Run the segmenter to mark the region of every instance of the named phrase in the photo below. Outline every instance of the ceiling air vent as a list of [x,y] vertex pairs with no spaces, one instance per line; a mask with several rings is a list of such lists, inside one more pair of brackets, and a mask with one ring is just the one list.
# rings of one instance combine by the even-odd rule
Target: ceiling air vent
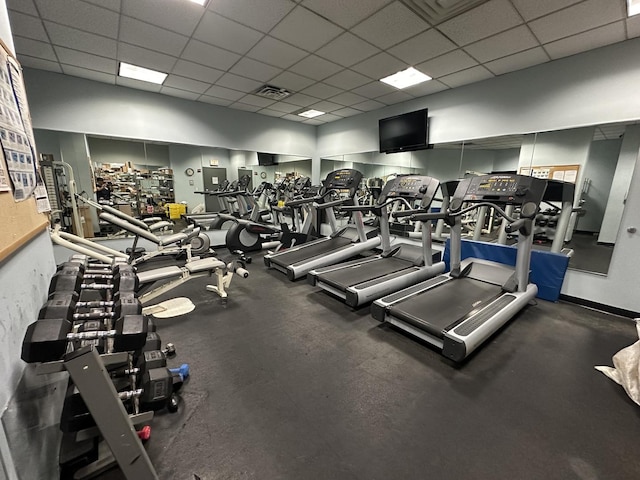
[[399,0],[406,6],[433,26],[437,25],[472,8],[484,3],[489,0]]
[[267,98],[274,100],[281,100],[293,93],[285,89],[270,85],[263,85],[254,92],[255,95]]

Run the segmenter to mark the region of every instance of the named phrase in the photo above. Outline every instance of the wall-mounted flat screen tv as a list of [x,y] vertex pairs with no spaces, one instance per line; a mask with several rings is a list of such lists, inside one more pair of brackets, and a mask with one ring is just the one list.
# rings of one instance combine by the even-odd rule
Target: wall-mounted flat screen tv
[[380,153],[390,153],[406,151],[411,151],[429,148],[428,129],[428,109],[420,110],[400,115],[379,120],[379,131]]
[[275,165],[276,163],[276,156],[275,154],[263,153],[259,152],[257,153],[258,159],[258,164],[261,166],[268,166]]

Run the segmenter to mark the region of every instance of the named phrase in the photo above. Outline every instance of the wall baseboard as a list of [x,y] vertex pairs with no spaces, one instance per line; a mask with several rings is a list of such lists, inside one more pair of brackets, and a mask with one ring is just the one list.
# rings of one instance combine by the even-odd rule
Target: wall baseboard
[[637,312],[595,302],[576,297],[561,294],[559,299],[569,302],[573,303],[604,312],[609,313],[623,317],[627,317],[631,319],[640,318],[640,312]]

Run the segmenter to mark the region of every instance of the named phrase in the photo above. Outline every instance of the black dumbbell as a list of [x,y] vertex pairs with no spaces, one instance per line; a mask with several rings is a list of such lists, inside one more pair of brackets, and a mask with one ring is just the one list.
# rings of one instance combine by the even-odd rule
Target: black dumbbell
[[115,328],[111,330],[106,330],[72,333],[72,323],[65,318],[53,318],[41,319],[29,325],[23,341],[21,357],[26,363],[57,361],[66,353],[68,342],[72,340],[88,340],[106,338],[113,338],[113,351],[133,351],[142,349],[145,343],[148,329],[147,320],[143,315],[127,315],[115,321]]
[[[49,294],[56,292],[70,292],[74,291],[79,293],[82,289],[105,290],[128,292],[135,292],[139,287],[138,277],[132,267],[117,265],[111,273],[85,273],[85,269],[80,264],[68,265],[63,264],[62,268],[55,273],[51,280],[49,290]],[[85,283],[86,280],[107,280],[111,283]]]
[[[49,299],[40,310],[38,319],[53,318],[64,318],[70,321],[76,320],[89,319],[118,318],[128,315],[138,315],[142,314],[142,305],[140,301],[133,292],[117,292],[113,301],[92,301],[84,302],[78,301],[78,294],[75,292],[56,292],[50,295]],[[109,311],[98,311],[83,313],[76,312],[80,308],[107,308],[112,309]]]
[[161,348],[162,343],[160,337],[157,332],[149,332],[146,338],[146,342],[143,348],[142,347],[142,352],[154,351],[158,350],[163,352],[168,358],[173,358],[176,354],[176,349],[174,343],[167,343],[165,349]]

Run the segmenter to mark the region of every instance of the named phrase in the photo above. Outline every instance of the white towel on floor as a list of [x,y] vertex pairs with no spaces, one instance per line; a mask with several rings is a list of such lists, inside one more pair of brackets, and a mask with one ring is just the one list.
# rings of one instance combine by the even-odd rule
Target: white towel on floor
[[[601,372],[623,387],[629,396],[636,404],[640,405],[640,340],[633,344],[622,349],[613,356],[613,360],[614,368],[606,366],[596,366],[595,369]],[[637,332],[640,339],[640,319],[635,319]]]

